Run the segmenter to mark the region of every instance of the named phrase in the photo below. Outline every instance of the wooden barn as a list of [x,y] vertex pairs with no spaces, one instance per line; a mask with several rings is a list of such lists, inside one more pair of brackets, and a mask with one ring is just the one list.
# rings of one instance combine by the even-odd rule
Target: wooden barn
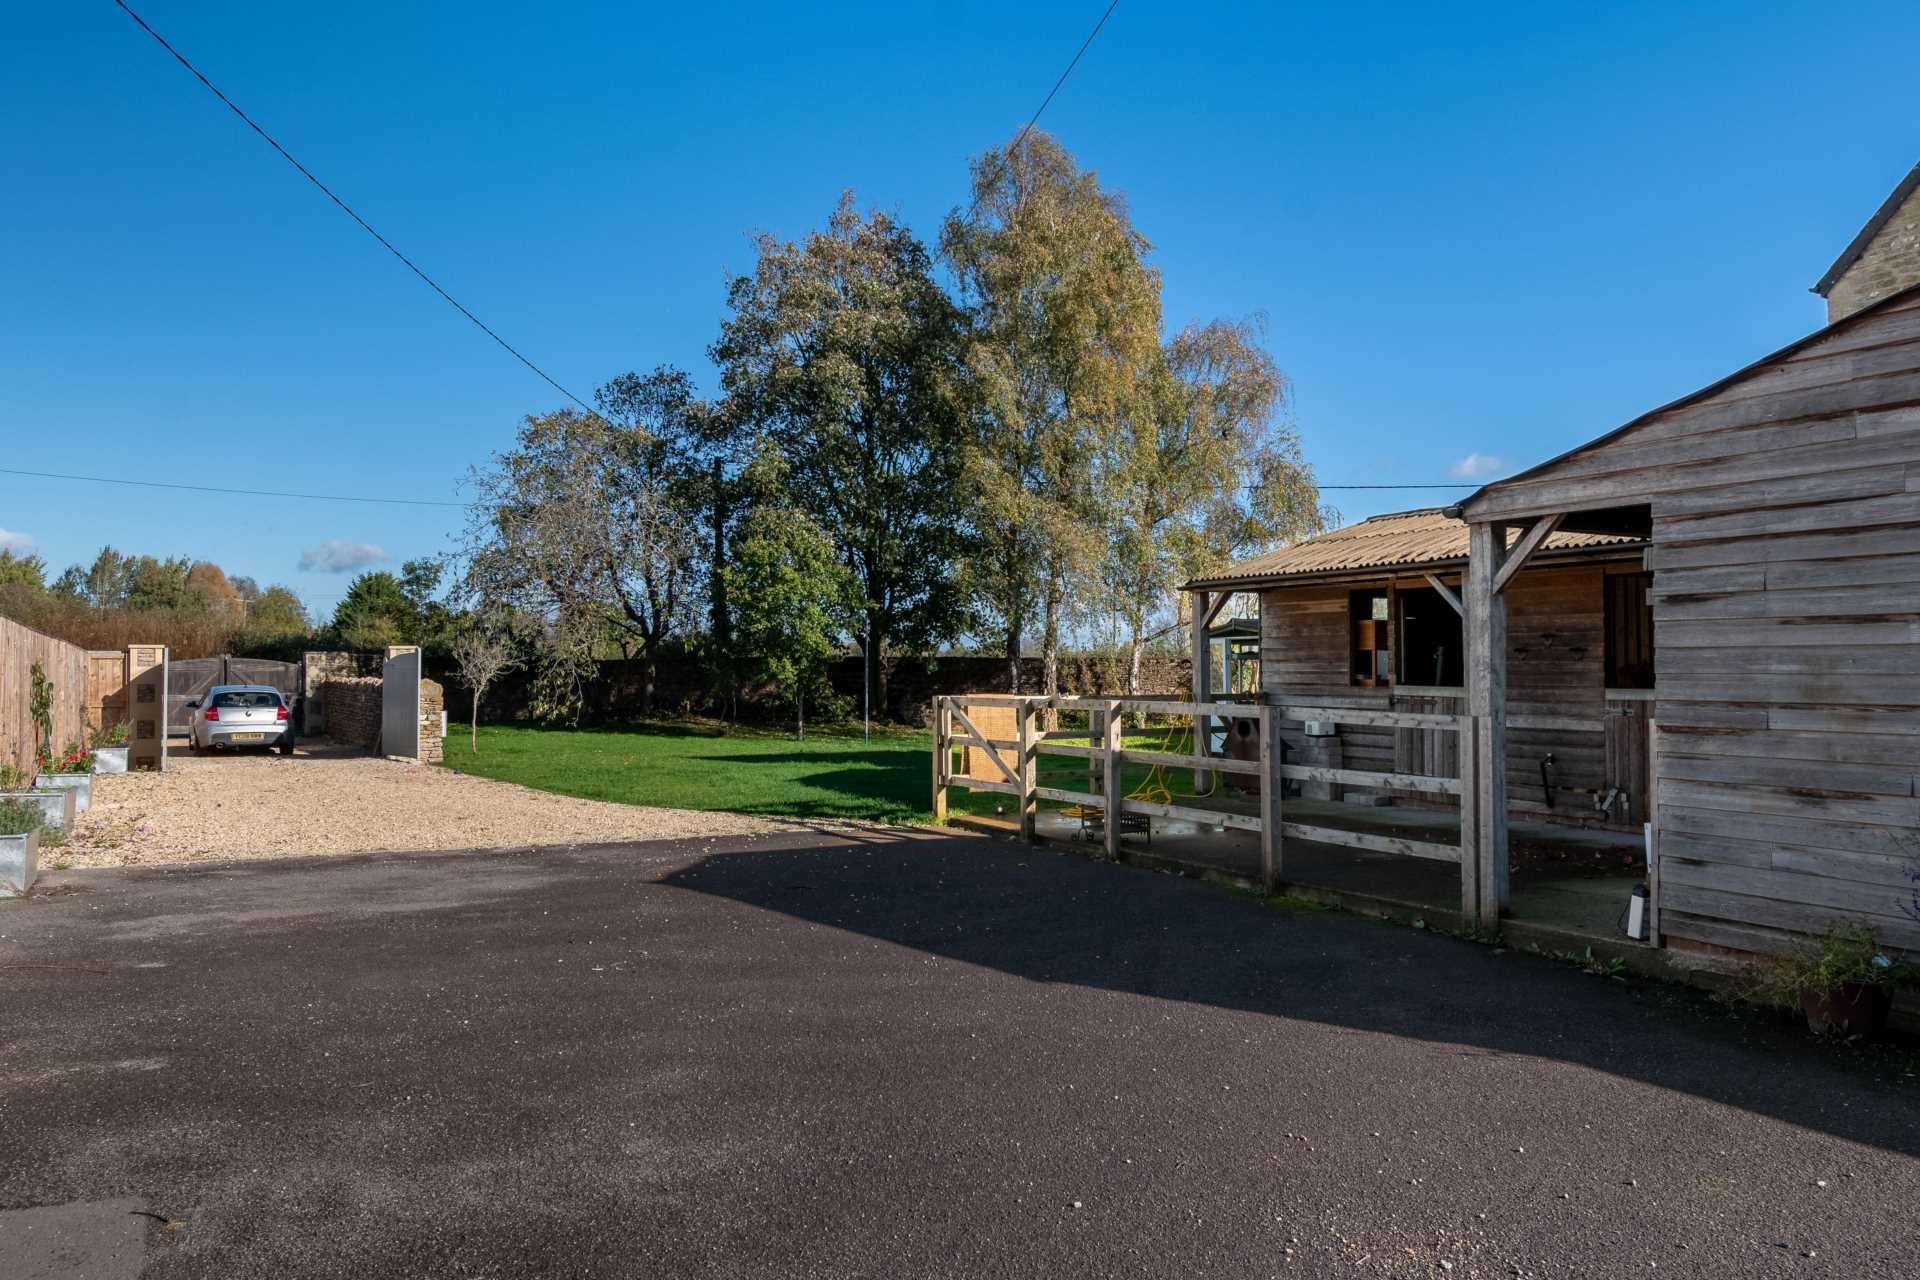
[[[1469,526],[1436,508],[1379,516],[1235,566],[1230,571],[1190,584],[1203,614],[1235,592],[1255,593],[1260,603],[1259,689],[1274,703],[1455,716],[1466,713],[1463,577],[1468,561]],[[1639,827],[1647,811],[1647,716],[1653,683],[1651,618],[1643,538],[1633,534],[1554,532],[1510,588],[1513,640],[1510,656],[1508,803],[1513,814],[1579,825]],[[1458,776],[1457,734],[1377,723],[1290,722],[1281,726],[1288,762],[1317,768],[1408,775]],[[1307,781],[1302,788],[1309,798],[1363,801],[1378,793],[1412,804],[1439,803],[1429,792]]]
[[[1655,941],[1696,949],[1768,950],[1839,920],[1865,921],[1890,945],[1920,950],[1920,438],[1920,167],[1914,170],[1816,287],[1829,303],[1829,326],[1703,389],[1530,470],[1488,485],[1456,508],[1379,517],[1189,585],[1202,621],[1232,592],[1257,591],[1261,606],[1260,685],[1271,701],[1458,712],[1474,727],[1458,735],[1300,723],[1283,726],[1290,758],[1393,774],[1459,773],[1468,913],[1496,920],[1507,899],[1507,824],[1523,812],[1578,823],[1651,824]],[[1469,738],[1464,759],[1433,759]]]

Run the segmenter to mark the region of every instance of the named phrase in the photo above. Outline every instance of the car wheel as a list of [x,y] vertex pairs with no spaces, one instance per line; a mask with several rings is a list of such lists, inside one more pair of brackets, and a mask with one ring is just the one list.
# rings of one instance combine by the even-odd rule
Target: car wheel
[[279,745],[279,749],[283,755],[291,757],[295,753],[296,743],[294,739],[289,735]]

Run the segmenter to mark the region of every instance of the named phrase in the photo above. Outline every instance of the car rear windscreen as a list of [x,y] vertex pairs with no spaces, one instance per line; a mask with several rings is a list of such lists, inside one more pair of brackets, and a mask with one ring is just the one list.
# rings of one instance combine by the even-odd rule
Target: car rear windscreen
[[231,709],[264,708],[274,708],[280,705],[279,695],[270,692],[240,691],[221,692],[215,696],[213,704],[216,708]]

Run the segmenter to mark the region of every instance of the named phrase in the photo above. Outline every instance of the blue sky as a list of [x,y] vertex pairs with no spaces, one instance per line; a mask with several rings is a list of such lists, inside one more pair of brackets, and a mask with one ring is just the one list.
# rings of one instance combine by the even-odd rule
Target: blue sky
[[[1264,313],[1308,456],[1324,483],[1438,482],[1473,454],[1511,470],[1544,459],[1820,326],[1811,284],[1920,154],[1908,78],[1872,72],[1862,55],[1920,44],[1920,6],[1739,4],[1257,6],[1124,0],[1043,121],[1130,203],[1164,273],[1168,323]],[[1033,110],[1104,4],[691,5],[447,3],[258,6],[220,0],[144,0],[134,6],[337,191],[509,340],[581,395],[616,373],[673,361],[713,388],[703,351],[718,323],[725,274],[749,266],[752,230],[798,235],[823,221],[842,187],[904,216],[927,240],[964,195],[967,157],[1011,135]],[[20,7],[0,48],[0,244],[0,434],[9,467],[454,501],[462,474],[559,398],[410,276],[230,115],[108,0]],[[102,545],[199,558],[294,588],[325,614],[351,576],[318,566],[446,550],[458,510],[225,499],[0,476],[0,529],[61,567]],[[1353,518],[1443,495],[1329,494]]]

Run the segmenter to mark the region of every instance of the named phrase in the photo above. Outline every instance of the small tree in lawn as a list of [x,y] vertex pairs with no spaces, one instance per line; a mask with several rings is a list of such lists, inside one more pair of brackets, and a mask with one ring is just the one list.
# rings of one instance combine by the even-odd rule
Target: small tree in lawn
[[475,615],[470,617],[457,635],[452,651],[462,681],[472,690],[471,749],[477,754],[477,727],[480,704],[486,688],[500,675],[518,665],[517,645],[510,629],[502,619]]
[[733,643],[743,662],[792,700],[795,709],[797,737],[804,738],[807,696],[824,688],[826,671],[850,620],[861,606],[852,573],[839,561],[831,538],[801,510],[783,505],[761,506],[744,518],[723,575],[733,611]]

